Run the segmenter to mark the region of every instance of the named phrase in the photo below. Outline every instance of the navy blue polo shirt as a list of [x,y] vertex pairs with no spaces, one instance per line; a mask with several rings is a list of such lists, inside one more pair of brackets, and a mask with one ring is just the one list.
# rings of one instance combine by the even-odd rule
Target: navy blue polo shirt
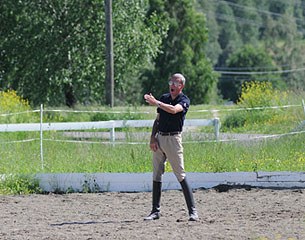
[[175,106],[176,104],[180,104],[183,108],[183,111],[179,112],[180,113],[172,114],[167,112],[159,108],[157,108],[157,112],[158,112],[160,116],[159,121],[158,130],[162,132],[178,132],[176,131],[182,132],[183,124],[184,124],[185,116],[189,108],[190,104],[190,100],[187,96],[182,93],[181,93],[173,100],[171,97],[170,93],[166,93],[161,96],[160,100],[161,102]]

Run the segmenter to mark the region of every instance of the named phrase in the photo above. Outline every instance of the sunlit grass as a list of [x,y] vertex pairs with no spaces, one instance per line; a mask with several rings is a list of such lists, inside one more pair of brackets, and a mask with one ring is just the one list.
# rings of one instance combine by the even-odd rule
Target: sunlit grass
[[[269,138],[257,140],[239,140],[233,139],[225,141],[215,142],[213,136],[213,127],[203,127],[191,130],[197,132],[197,137],[188,136],[184,138],[185,167],[187,171],[197,172],[268,171],[305,171],[305,138],[304,133],[289,135],[293,131],[305,131],[304,127],[299,129],[300,124],[305,118],[305,114],[301,105],[301,95],[293,99],[290,94],[289,104],[297,104],[297,107],[260,110],[251,110],[247,113],[235,105],[192,105],[187,115],[188,119],[196,118],[207,119],[219,117],[222,124],[230,114],[239,112],[240,116],[247,114],[248,124],[231,129],[222,126],[220,134],[279,134],[285,134],[280,138]],[[152,172],[151,160],[152,156],[148,143],[149,137],[140,140],[129,137],[120,144],[110,144],[108,139],[93,138],[89,139],[65,137],[62,131],[44,131],[43,136],[43,159],[40,153],[40,137],[39,132],[30,132],[0,133],[0,174],[30,174],[44,172],[53,173],[76,172]],[[138,118],[143,119],[154,119],[156,114],[156,107],[144,106],[132,107],[116,107],[112,109],[105,107],[79,107],[75,110],[81,110],[86,112],[58,112],[44,111],[44,122],[63,121],[79,121],[106,120],[114,116],[118,119]],[[127,133],[134,131],[152,131],[148,129],[116,129]],[[261,118],[260,114],[268,115],[268,119]],[[95,129],[96,132],[109,130],[103,129]],[[103,112],[87,112],[86,111],[98,110]],[[34,118],[30,117],[29,123]],[[170,165],[166,168],[170,171]]]
[[[0,164],[0,169],[1,173],[14,173],[29,174],[41,172],[55,173],[74,172],[151,172],[152,168],[151,160],[152,154],[147,143],[141,143],[137,145],[131,144],[119,144],[115,145],[96,142],[92,143],[78,142],[69,142],[43,141],[43,162],[41,162],[40,153],[39,140],[30,142],[16,143],[1,145],[0,150],[1,157]],[[222,142],[189,142],[184,144],[185,162],[186,170],[192,172],[225,172],[248,171],[305,171],[305,139],[304,133],[290,136],[284,136],[280,138],[262,140]]]

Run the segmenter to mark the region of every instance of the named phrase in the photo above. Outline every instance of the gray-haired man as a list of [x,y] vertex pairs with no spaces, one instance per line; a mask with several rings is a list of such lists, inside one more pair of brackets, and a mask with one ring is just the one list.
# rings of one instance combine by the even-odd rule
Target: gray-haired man
[[154,106],[157,106],[157,116],[154,122],[150,142],[150,147],[153,152],[153,180],[152,203],[152,212],[143,220],[154,220],[160,218],[160,205],[162,182],[162,176],[164,172],[166,159],[170,162],[171,166],[176,177],[181,185],[188,209],[190,221],[198,221],[198,216],[194,201],[192,190],[187,182],[184,168],[184,164],[182,140],[181,134],[186,113],[187,113],[190,103],[189,99],[182,91],[185,85],[185,79],[183,75],[178,73],[172,75],[169,81],[169,93],[163,94],[159,101],[151,94],[145,94],[144,97],[147,103]]

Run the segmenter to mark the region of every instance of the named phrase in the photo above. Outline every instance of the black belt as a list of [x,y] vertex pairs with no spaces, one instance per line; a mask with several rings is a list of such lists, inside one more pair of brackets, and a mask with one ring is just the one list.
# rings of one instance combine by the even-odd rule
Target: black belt
[[160,134],[162,136],[172,136],[180,134],[182,132],[176,131],[178,132],[163,132],[159,131],[158,134]]

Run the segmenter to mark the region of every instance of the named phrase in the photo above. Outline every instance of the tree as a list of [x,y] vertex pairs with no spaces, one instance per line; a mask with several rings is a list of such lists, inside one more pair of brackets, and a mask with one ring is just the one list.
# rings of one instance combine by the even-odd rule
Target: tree
[[243,0],[229,0],[230,3],[231,1],[231,9],[233,10],[234,16],[236,20],[237,26],[237,31],[241,38],[243,43],[245,44],[249,44],[256,45],[259,39],[259,30],[262,23],[262,19],[259,15],[259,11],[256,9],[256,5],[255,1]]
[[219,31],[220,33],[220,27],[217,22],[216,10],[216,6],[215,4],[211,4],[211,0],[201,0],[197,2],[197,8],[199,12],[204,12],[206,15],[206,26],[208,33],[208,40],[206,44],[205,45],[205,52],[207,57],[211,60],[214,65],[217,64],[219,55],[223,52],[218,41]]
[[[66,103],[69,106],[74,106],[76,99],[82,99],[86,94],[88,101],[92,96],[94,91],[96,91],[102,78],[103,67],[101,54],[91,50],[96,47],[103,44],[102,31],[93,26],[99,26],[103,22],[99,19],[97,10],[103,7],[101,4],[90,1],[76,1],[72,2],[66,1],[20,1],[15,4],[11,4],[9,0],[1,4],[1,19],[9,20],[10,24],[10,29],[7,34],[3,35],[1,49],[2,47],[5,56],[7,68],[2,79],[2,83],[5,88],[12,88],[16,90],[35,105],[42,103],[53,105]],[[82,9],[82,14],[79,14],[79,9]]]
[[[283,84],[279,74],[265,74],[261,75],[260,72],[264,72],[266,73],[278,70],[271,57],[266,52],[263,48],[258,48],[251,45],[246,45],[240,49],[236,52],[230,56],[227,62],[227,66],[232,69],[236,69],[236,75],[230,75],[230,78],[226,78],[220,82],[219,87],[224,99],[228,99],[235,102],[239,99],[241,92],[241,88],[244,82],[249,81],[270,81],[274,86],[278,87]],[[238,74],[238,72],[246,72],[250,73],[253,72],[253,74]]]
[[161,49],[162,39],[166,37],[168,26],[167,22],[161,17],[154,12],[150,12],[147,16],[147,11],[149,10],[148,1],[123,1],[113,1],[114,35],[114,53],[115,75],[115,90],[116,102],[122,104],[127,102],[133,104],[142,100],[143,93],[141,83],[139,80],[139,75],[143,69],[150,65],[157,56]]
[[[300,11],[301,7],[297,4],[292,4],[289,2],[270,3],[270,10],[275,11],[273,15],[265,18],[265,28],[261,39],[264,41],[265,47],[277,65],[280,66],[283,71],[282,77],[285,81],[288,88],[292,90],[305,90],[305,71],[299,71],[303,68],[303,64],[305,61],[305,49],[304,34],[305,32],[302,28],[304,25],[303,21],[300,22],[302,15]],[[297,14],[298,18],[293,18],[294,14]]]
[[162,44],[162,51],[155,60],[154,69],[146,72],[143,77],[143,85],[146,92],[151,92],[158,96],[168,89],[166,82],[170,75],[176,72],[180,72],[185,75],[187,81],[185,93],[189,95],[193,104],[205,103],[209,102],[211,93],[216,84],[217,78],[213,72],[211,64],[205,55],[205,45],[207,41],[207,31],[205,25],[205,19],[204,15],[195,11],[193,1],[189,0],[180,0],[176,1],[170,0],[164,1],[154,0],[150,0],[150,12],[155,12],[159,15],[163,16],[169,23],[169,29],[167,37]]
[[218,41],[221,47],[222,51],[222,52],[219,57],[218,62],[216,66],[221,67],[225,66],[226,61],[230,54],[231,54],[242,45],[242,41],[238,32],[237,31],[237,24],[236,24],[233,11],[226,2],[223,2],[219,3],[216,9],[216,13],[218,17],[218,22],[220,30],[218,37]]
[[[105,77],[105,28],[104,5],[103,1],[97,0],[56,0],[34,1],[28,0],[13,2],[9,0],[2,0],[0,7],[0,22],[2,26],[0,32],[0,52],[1,56],[0,83],[3,89],[12,88],[34,105],[42,103],[50,105],[63,105],[74,106],[76,102],[83,103],[97,102],[101,104],[105,103],[104,81]],[[166,32],[166,25],[153,13],[149,19],[146,19],[147,1],[137,0],[132,2],[119,0],[114,3],[114,15],[113,20],[114,24],[115,78],[117,96],[124,97],[124,91],[128,91],[129,76],[136,76],[141,68],[150,63],[158,51],[162,38]]]
[[[253,66],[242,66],[248,69],[241,69],[236,66],[239,69],[231,69],[228,65],[228,59],[242,48],[244,44],[251,44],[259,49],[263,47],[270,58],[271,56],[274,65],[279,67],[275,69],[267,65],[265,71],[274,70],[278,69],[284,71],[280,76],[276,75],[281,80],[272,82],[279,87],[288,87],[292,90],[299,89],[304,91],[305,81],[305,70],[302,71],[305,60],[305,46],[304,40],[305,32],[304,27],[305,7],[305,0],[300,0],[295,2],[289,1],[232,0],[222,1],[197,0],[199,6],[198,10],[205,13],[210,23],[217,19],[218,26],[207,25],[213,29],[209,34],[214,34],[213,39],[218,39],[218,42],[221,47],[221,52],[214,51],[215,54],[219,56],[215,66],[217,70],[230,71],[238,70],[241,71],[252,71]],[[236,87],[232,81],[232,75],[222,75],[218,86],[225,98],[236,98]],[[246,79],[252,79],[252,77],[239,75],[234,77],[236,82],[239,78]],[[215,43],[208,42],[207,49],[214,49]],[[266,76],[255,76],[260,79],[266,78]],[[231,94],[229,89],[235,89]],[[264,67],[259,67],[262,71]]]

